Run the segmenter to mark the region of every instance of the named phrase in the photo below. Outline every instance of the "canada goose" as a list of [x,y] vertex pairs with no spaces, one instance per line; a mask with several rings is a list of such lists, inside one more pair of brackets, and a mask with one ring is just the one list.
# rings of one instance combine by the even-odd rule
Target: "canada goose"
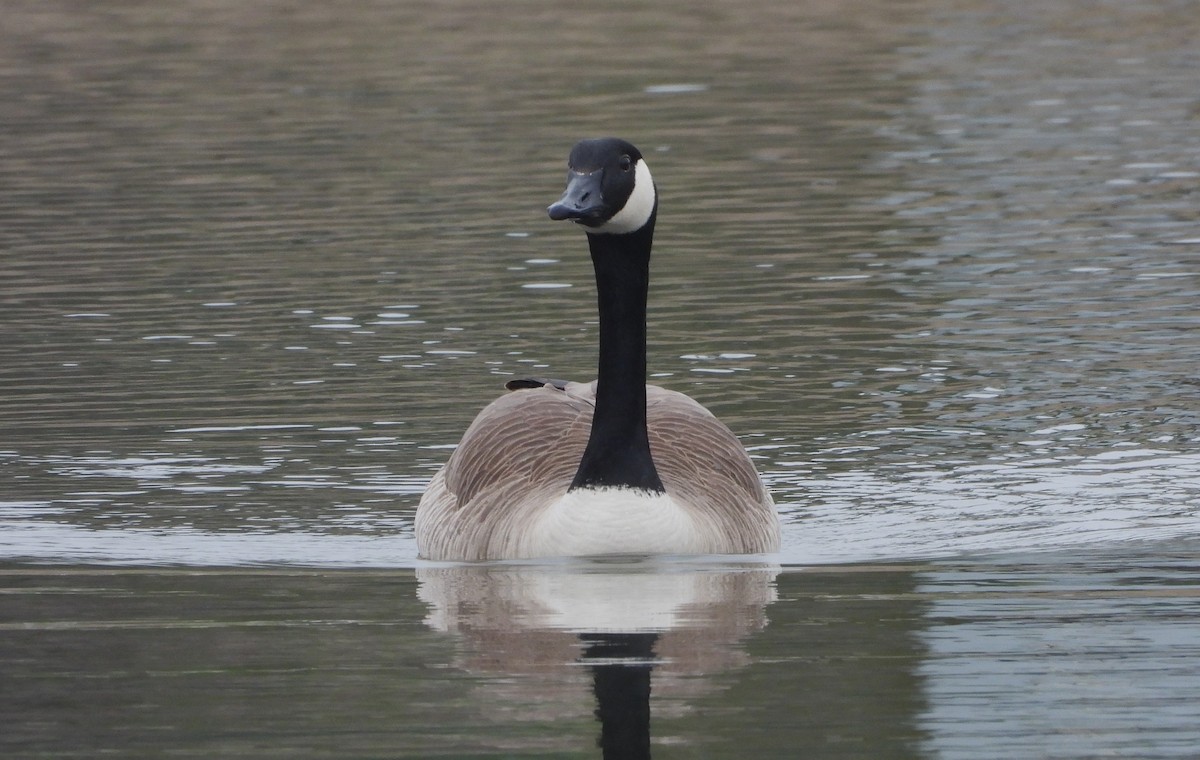
[[598,380],[589,384],[534,379],[509,382],[510,391],[479,412],[445,466],[435,474],[421,500],[414,520],[420,555],[434,560],[472,560],[619,554],[729,554],[777,551],[781,532],[772,500],[738,438],[700,404],[681,393],[646,385],[646,319],[649,261],[658,202],[654,181],[639,150],[624,140],[605,138],[580,141],[570,152],[566,191],[547,211],[552,220],[571,220],[585,228],[596,276],[600,322]]

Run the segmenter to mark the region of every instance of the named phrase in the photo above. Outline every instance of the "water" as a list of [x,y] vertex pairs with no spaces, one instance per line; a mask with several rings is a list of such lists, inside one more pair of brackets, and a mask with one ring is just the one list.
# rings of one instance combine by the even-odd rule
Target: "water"
[[1193,757],[1196,749],[1195,690],[1200,655],[1195,544],[1133,551],[926,563],[781,567],[751,563],[674,560],[422,567],[412,570],[21,567],[3,571],[3,740],[8,756],[237,757],[599,757],[602,734],[622,749],[607,757],[635,757],[649,745],[655,757],[1014,757]]
[[[1195,691],[1200,318],[1196,14],[1139,2],[1088,6],[969,1],[941,7],[877,2],[592,8],[354,5],[217,3],[200,7],[23,2],[6,9],[0,57],[0,486],[0,665],[5,756],[455,756],[598,756],[597,693],[645,693],[654,756],[983,757],[1189,757],[1200,743]],[[784,514],[784,551],[746,564],[709,559],[483,568],[432,567],[417,560],[410,519],[422,488],[474,414],[515,373],[588,379],[595,371],[595,314],[582,236],[545,220],[571,142],[597,133],[627,136],[646,151],[663,197],[652,280],[650,368],[656,382],[695,395],[744,437]],[[644,617],[626,620],[608,608],[621,588]]]

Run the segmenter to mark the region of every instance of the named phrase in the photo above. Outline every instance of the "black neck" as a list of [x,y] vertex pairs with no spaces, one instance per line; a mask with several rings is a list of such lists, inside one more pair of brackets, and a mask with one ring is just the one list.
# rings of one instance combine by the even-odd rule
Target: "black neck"
[[626,487],[663,493],[664,489],[651,457],[646,422],[646,317],[650,253],[655,219],[654,215],[642,229],[624,235],[588,234],[588,240],[596,276],[600,322],[598,378],[595,409],[589,440],[571,487]]
[[583,660],[607,660],[603,665],[592,665],[593,687],[597,702],[596,715],[601,724],[600,746],[604,760],[650,760],[650,696],[654,654],[653,649],[658,637],[657,633],[598,633],[579,636],[586,645]]

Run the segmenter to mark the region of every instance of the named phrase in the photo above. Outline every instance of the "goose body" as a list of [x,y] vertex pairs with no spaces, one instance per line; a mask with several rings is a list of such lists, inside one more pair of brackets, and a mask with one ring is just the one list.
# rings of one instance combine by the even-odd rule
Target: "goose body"
[[618,554],[729,554],[770,552],[779,549],[779,523],[771,498],[737,437],[700,404],[681,393],[646,384],[646,308],[649,257],[658,203],[653,180],[639,150],[625,141],[606,138],[579,142],[570,153],[567,192],[548,209],[551,219],[573,221],[585,228],[596,273],[600,320],[600,363],[598,380],[590,384],[534,380],[510,382],[510,391],[480,411],[445,466],[436,473],[422,497],[414,520],[420,556],[438,560],[474,560]]

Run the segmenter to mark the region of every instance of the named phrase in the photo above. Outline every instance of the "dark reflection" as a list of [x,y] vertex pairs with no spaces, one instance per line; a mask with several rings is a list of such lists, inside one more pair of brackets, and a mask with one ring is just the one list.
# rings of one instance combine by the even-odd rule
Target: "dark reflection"
[[418,569],[419,597],[431,606],[427,625],[460,638],[456,665],[476,678],[471,700],[485,717],[500,726],[512,723],[514,712],[566,725],[593,711],[599,722],[599,744],[604,758],[642,758],[690,756],[701,746],[712,757],[743,757],[748,745],[761,757],[918,757],[921,735],[916,723],[925,706],[917,670],[925,649],[919,640],[925,606],[915,594],[913,568],[836,568],[783,572],[772,566],[667,565],[649,562],[537,565],[474,565]]
[[601,725],[600,745],[605,760],[640,760],[650,757],[650,714],[651,672],[654,668],[653,647],[658,637],[656,633],[610,634],[580,634],[580,640],[586,645],[582,660],[588,663],[593,677],[593,688],[597,702],[596,715]]
[[[627,559],[544,565],[471,565],[418,569],[419,596],[433,607],[427,622],[436,629],[463,635],[464,643],[460,666],[474,672],[525,676],[516,685],[505,679],[506,698],[512,701],[516,690],[534,713],[544,713],[564,701],[564,686],[581,695],[588,687],[578,679],[579,664],[586,665],[600,728],[598,744],[605,759],[650,758],[652,675],[656,693],[678,705],[715,688],[710,677],[750,663],[743,644],[746,637],[767,625],[766,606],[776,599],[774,580],[780,569],[772,565],[689,565]],[[480,705],[492,700],[481,693]]]

